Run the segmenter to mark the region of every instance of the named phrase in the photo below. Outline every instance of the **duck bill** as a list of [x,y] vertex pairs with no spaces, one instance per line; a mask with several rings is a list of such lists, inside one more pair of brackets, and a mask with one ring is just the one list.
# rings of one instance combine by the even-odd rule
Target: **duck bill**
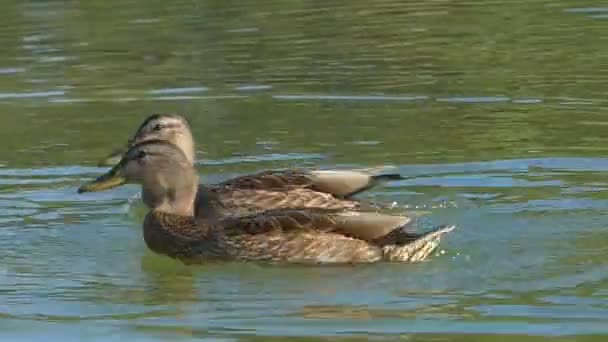
[[121,147],[121,148],[114,150],[111,154],[107,156],[103,159],[98,162],[98,166],[101,167],[109,166],[113,166],[119,163],[121,159],[124,154],[128,149],[128,147]]
[[128,182],[122,174],[121,170],[120,165],[117,165],[105,174],[90,182],[83,185],[78,189],[78,193],[91,192],[96,192],[105,190],[120,186]]

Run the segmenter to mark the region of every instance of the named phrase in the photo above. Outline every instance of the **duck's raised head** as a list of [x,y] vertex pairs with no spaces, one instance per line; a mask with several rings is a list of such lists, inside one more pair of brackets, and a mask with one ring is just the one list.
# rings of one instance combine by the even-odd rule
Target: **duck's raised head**
[[127,146],[120,148],[99,162],[99,166],[110,166],[115,165],[130,147],[141,142],[153,140],[159,140],[171,143],[181,149],[190,163],[194,163],[195,155],[195,149],[194,142],[191,130],[187,120],[182,116],[175,114],[153,114],[145,119],[141,124],[133,136],[129,140]]
[[111,170],[94,180],[78,188],[78,193],[101,191],[130,183],[141,184],[143,201],[149,208],[186,216],[192,216],[194,202],[198,185],[198,179],[195,168],[180,148],[163,140],[148,140],[135,144],[125,153],[119,163],[114,166]]

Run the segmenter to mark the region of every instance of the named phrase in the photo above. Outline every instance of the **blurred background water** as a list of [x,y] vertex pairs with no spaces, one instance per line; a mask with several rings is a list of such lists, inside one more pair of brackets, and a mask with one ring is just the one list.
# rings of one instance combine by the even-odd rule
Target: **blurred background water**
[[[0,337],[4,340],[190,340],[229,341],[404,339],[410,341],[534,341],[544,339],[602,341],[608,333],[608,164],[607,154],[608,8],[593,1],[395,1],[168,1],[4,1],[0,13],[0,123]],[[188,117],[196,133],[202,178],[206,183],[274,167],[362,167],[393,164],[408,178],[365,193],[367,197],[395,203],[401,211],[418,215],[422,228],[439,223],[457,224],[460,228],[442,242],[445,253],[418,265],[385,264],[351,267],[303,267],[224,263],[187,267],[147,251],[141,236],[142,209],[133,186],[102,193],[76,195],[78,184],[105,171],[94,162],[124,142],[145,116],[157,112],[178,112]]]

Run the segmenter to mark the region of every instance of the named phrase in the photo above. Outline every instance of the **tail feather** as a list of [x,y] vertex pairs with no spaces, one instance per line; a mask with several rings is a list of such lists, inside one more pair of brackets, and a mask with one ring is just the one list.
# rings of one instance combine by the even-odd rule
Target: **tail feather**
[[383,174],[373,175],[371,176],[374,181],[383,181],[398,180],[402,180],[406,178],[401,175],[402,174],[396,173],[386,173],[388,174]]
[[384,166],[378,167],[358,169],[330,170],[310,170],[305,172],[312,181],[315,188],[320,191],[329,193],[342,198],[348,198],[367,190],[374,186],[379,182],[384,181],[405,179],[397,172],[395,172],[394,167],[388,167]]
[[455,226],[439,226],[431,231],[421,234],[403,233],[410,241],[399,244],[384,245],[383,248],[384,259],[388,261],[413,262],[421,261],[427,258],[438,246],[442,235],[450,232],[455,229]]
[[363,173],[371,176],[375,176],[385,174],[394,174],[396,173],[397,167],[389,165],[380,165],[382,166],[378,166],[363,168],[356,168],[350,169],[353,171]]
[[375,187],[378,183],[383,182],[397,180],[401,180],[405,179],[403,176],[397,173],[388,173],[384,174],[370,175],[369,178],[369,182],[364,186],[343,196],[346,198],[350,198],[356,195]]
[[440,238],[443,234],[453,231],[455,229],[454,225],[444,225],[436,227],[435,228],[428,232],[422,233],[416,241],[427,241]]

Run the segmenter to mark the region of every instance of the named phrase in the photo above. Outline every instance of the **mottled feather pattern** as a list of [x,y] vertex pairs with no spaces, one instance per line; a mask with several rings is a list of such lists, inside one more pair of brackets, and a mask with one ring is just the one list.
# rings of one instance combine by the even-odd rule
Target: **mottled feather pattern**
[[439,245],[441,238],[441,236],[455,229],[455,226],[442,226],[433,230],[433,231],[418,235],[418,237],[408,243],[401,245],[386,245],[382,247],[384,260],[398,262],[418,262],[427,259],[431,254]]
[[227,236],[240,235],[246,234],[251,235],[282,232],[299,231],[332,232],[336,226],[336,221],[329,211],[319,210],[307,210],[307,211],[287,209],[281,209],[279,210],[271,210],[259,215],[253,215],[246,217],[229,217],[219,221],[224,228],[224,232]]
[[227,215],[240,216],[264,212],[262,211],[284,208],[316,208],[338,210],[354,210],[377,211],[382,205],[369,203],[364,201],[346,199],[317,188],[307,173],[300,171],[286,170],[284,171],[266,171],[252,175],[242,176],[214,185],[200,185],[197,197],[197,214],[204,211],[209,215],[208,205],[209,201],[202,201],[199,194],[212,195],[221,206],[218,210],[219,216]]
[[335,231],[335,221],[331,214],[320,212],[304,212],[296,210],[277,210],[263,215],[235,218],[225,218],[208,225],[197,224],[192,217],[183,217],[152,210],[144,220],[144,239],[151,250],[181,260],[186,263],[193,263],[212,258],[239,260],[302,263],[365,263],[383,260],[414,262],[424,260],[438,245],[440,235],[454,228],[450,227],[427,234],[406,245],[380,245],[349,237]]
[[287,191],[247,190],[235,190],[224,188],[219,188],[215,190],[222,204],[227,208],[236,210],[246,208],[255,211],[259,211],[282,208],[313,208],[338,209],[359,209],[359,203],[355,201],[343,200],[336,198],[329,194],[314,191],[307,189],[294,189]]
[[363,241],[349,238],[339,234],[318,232],[289,232],[285,233],[272,233],[245,237],[241,236],[234,239],[226,239],[225,244],[230,246],[236,258],[242,260],[249,260],[278,262],[323,264],[324,263],[367,263],[380,261],[382,257],[382,251],[379,247],[371,245]]
[[278,171],[270,170],[251,175],[247,175],[234,178],[218,184],[218,186],[229,189],[258,190],[271,190],[275,191],[279,190],[283,191],[298,188],[312,188],[313,184],[312,180],[306,176],[304,172],[293,170]]
[[438,245],[440,236],[453,228],[443,228],[426,234],[415,234],[407,231],[408,218],[400,215],[386,215],[378,212],[379,205],[351,199],[353,195],[366,190],[383,180],[404,179],[398,174],[379,174],[377,170],[275,170],[234,178],[216,185],[198,185],[198,175],[193,165],[195,158],[194,141],[187,121],[181,115],[152,115],[142,124],[133,138],[129,140],[129,150],[108,174],[100,178],[97,184],[82,187],[79,191],[97,191],[116,186],[121,181],[137,182],[142,185],[142,198],[151,211],[145,216],[143,233],[145,241],[151,250],[190,263],[200,262],[206,259],[218,259],[305,263],[363,263],[383,260],[415,262],[425,259]]
[[174,258],[182,259],[186,259],[193,256],[191,242],[206,235],[203,227],[196,225],[192,217],[188,217],[166,214],[156,211],[151,211],[146,215],[143,225],[143,231],[144,239],[147,245],[151,250],[160,254],[164,254]]

